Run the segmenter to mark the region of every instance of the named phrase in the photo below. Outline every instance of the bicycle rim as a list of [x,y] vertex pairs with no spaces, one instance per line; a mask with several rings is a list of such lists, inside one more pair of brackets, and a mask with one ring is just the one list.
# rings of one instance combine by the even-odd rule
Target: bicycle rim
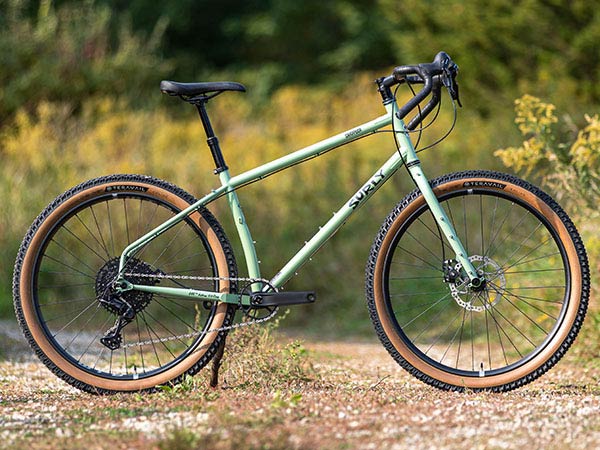
[[579,259],[573,260],[573,243],[562,222],[557,228],[557,214],[550,208],[539,208],[539,204],[530,201],[533,197],[489,177],[487,182],[456,178],[452,188],[440,188],[439,199],[466,249],[475,268],[486,274],[487,286],[479,292],[471,291],[457,261],[448,262],[444,270],[444,261],[452,260],[453,252],[441,237],[426,204],[418,199],[403,208],[402,223],[390,228],[380,261],[382,268],[379,315],[386,315],[387,335],[400,344],[402,362],[419,371],[423,378],[428,374],[438,380],[459,386],[488,387],[501,379],[504,390],[512,382],[529,376],[548,360],[560,358],[574,337],[565,338],[580,326],[580,321],[573,322],[574,314],[582,317],[586,306],[580,303],[582,274]]
[[[23,272],[19,274],[19,261],[15,275],[19,282],[17,312],[23,315],[26,335],[40,356],[57,374],[73,384],[91,391],[93,386],[109,390],[130,390],[145,389],[175,378],[183,372],[195,372],[208,361],[214,352],[216,333],[207,333],[212,328],[232,320],[226,306],[155,294],[136,292],[124,293],[123,298],[135,310],[135,316],[121,331],[116,348],[110,348],[101,341],[119,317],[118,306],[106,302],[106,288],[116,275],[120,253],[124,247],[174,215],[188,202],[159,186],[133,184],[141,177],[133,177],[127,186],[97,184],[92,180],[89,191],[67,193],[64,200],[46,214],[45,220],[32,226],[38,233],[33,234],[22,263]],[[197,212],[156,238],[136,253],[126,266],[130,279],[139,284],[212,290],[228,289],[228,283],[213,279],[218,276],[232,276],[224,266],[223,250],[211,227]],[[167,279],[169,275],[191,275],[205,277],[205,280]],[[170,190],[177,189],[161,181]],[[204,354],[207,358],[197,362]]]

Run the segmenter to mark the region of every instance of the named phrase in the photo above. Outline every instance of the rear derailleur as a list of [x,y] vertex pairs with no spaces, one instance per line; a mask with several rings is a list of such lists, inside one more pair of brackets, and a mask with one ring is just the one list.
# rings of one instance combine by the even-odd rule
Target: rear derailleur
[[118,316],[113,327],[110,328],[100,340],[102,344],[111,350],[117,350],[122,345],[122,329],[134,319],[135,315],[135,309],[124,299],[118,295],[111,295],[108,301],[100,299],[101,303],[105,302],[110,304],[105,306],[109,306],[111,310],[118,310]]

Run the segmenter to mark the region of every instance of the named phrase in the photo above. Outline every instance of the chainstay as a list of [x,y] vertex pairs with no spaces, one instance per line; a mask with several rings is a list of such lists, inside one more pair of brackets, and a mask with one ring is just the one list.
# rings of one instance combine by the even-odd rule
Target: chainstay
[[[190,333],[162,338],[148,340],[135,343],[123,344],[121,348],[129,348],[150,345],[157,343],[166,342],[190,338],[200,335],[230,330],[259,324],[267,321],[273,318],[278,313],[278,306],[269,315],[263,318],[248,321],[203,331],[197,331]],[[226,281],[247,282],[248,285],[260,282],[265,284],[275,289],[268,280],[260,278],[228,277],[207,277],[195,276],[175,275],[159,274],[125,273],[124,276],[132,276],[144,278],[154,278],[177,279],[208,281]]]

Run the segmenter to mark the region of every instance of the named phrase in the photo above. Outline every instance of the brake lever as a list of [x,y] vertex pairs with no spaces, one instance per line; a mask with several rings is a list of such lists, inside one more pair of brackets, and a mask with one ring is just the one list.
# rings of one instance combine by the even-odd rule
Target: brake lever
[[459,88],[457,83],[455,79],[457,74],[458,68],[455,64],[452,68],[446,68],[444,71],[444,76],[442,77],[442,81],[444,85],[447,89],[451,98],[457,102],[460,108],[462,105],[459,96]]

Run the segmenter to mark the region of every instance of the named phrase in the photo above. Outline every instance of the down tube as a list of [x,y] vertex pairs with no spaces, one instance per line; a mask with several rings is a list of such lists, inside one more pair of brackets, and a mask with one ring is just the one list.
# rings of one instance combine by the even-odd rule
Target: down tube
[[398,152],[395,152],[384,164],[338,211],[334,213],[332,218],[324,225],[318,231],[270,281],[273,286],[280,287],[287,282],[301,266],[316,253],[323,244],[346,222],[349,217],[353,213],[361,206],[392,176],[403,163],[401,156]]

